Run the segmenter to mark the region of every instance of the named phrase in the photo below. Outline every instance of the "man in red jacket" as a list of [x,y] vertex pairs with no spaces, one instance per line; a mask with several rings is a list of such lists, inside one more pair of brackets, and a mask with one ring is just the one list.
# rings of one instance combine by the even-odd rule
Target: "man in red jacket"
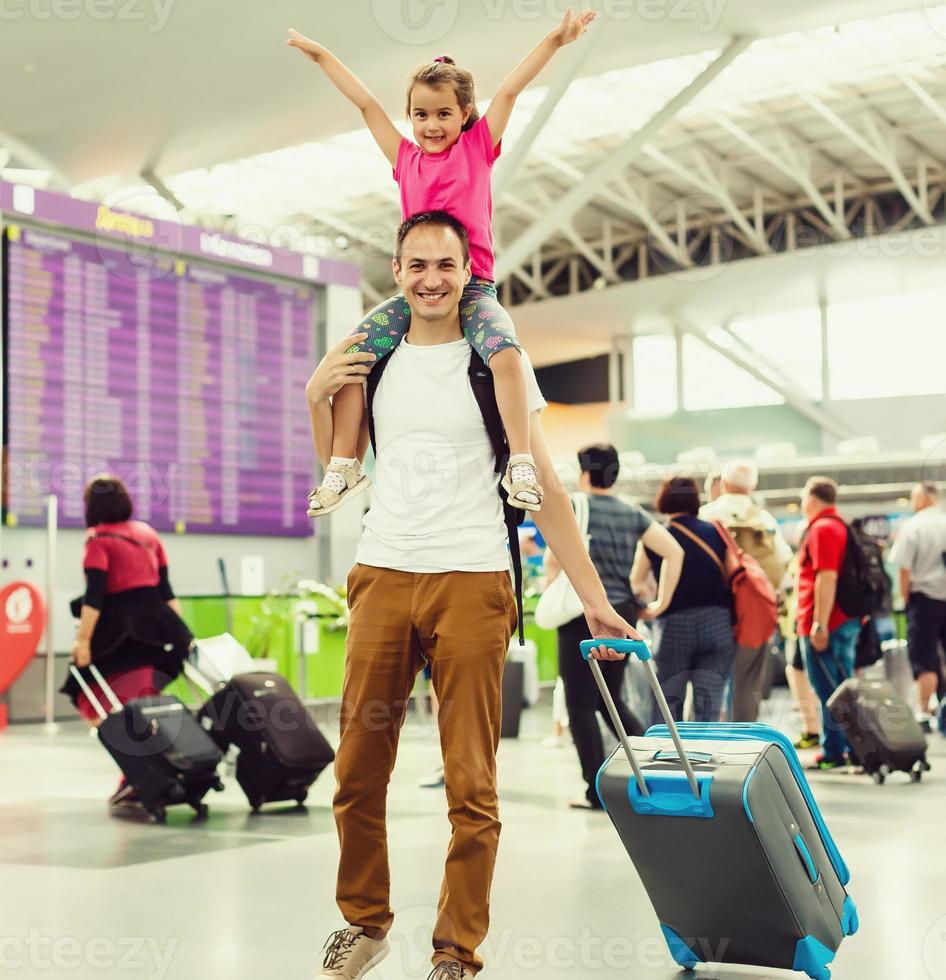
[[815,768],[829,770],[847,764],[848,745],[844,734],[832,717],[826,703],[837,687],[853,675],[859,622],[845,615],[836,600],[837,580],[844,560],[847,543],[847,528],[835,506],[838,486],[831,478],[815,476],[808,480],[801,501],[802,510],[808,523],[800,553],[797,592],[798,601],[797,630],[810,680],[822,704],[823,745],[824,753],[816,760]]

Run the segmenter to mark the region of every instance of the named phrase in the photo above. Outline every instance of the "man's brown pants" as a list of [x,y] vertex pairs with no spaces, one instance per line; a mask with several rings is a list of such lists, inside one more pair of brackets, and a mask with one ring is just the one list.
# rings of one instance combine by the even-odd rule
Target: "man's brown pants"
[[376,939],[392,927],[386,823],[386,797],[401,728],[416,676],[429,659],[433,686],[440,703],[439,722],[449,814],[452,829],[434,934],[434,964],[446,959],[458,960],[477,973],[483,966],[475,951],[488,933],[489,897],[500,831],[495,760],[501,724],[501,682],[507,646],[516,625],[516,605],[508,572],[412,573],[356,564],[347,581],[350,613],[341,717],[341,740],[335,764],[337,787],[334,810],[341,848],[336,900],[347,924],[362,927]]

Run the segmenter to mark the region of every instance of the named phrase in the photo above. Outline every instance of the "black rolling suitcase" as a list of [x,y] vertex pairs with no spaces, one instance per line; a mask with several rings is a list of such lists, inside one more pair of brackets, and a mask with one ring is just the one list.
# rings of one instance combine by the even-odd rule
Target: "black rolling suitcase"
[[833,718],[841,726],[852,749],[866,770],[880,785],[892,771],[903,771],[909,773],[913,781],[919,782],[924,771],[928,771],[930,766],[926,759],[927,743],[925,735],[908,705],[889,682],[852,678],[843,682],[832,695],[827,704]]
[[237,675],[212,695],[199,712],[199,721],[225,752],[233,744],[239,751],[236,763],[236,778],[255,812],[265,803],[294,800],[302,806],[310,787],[325,768],[334,761],[334,752],[303,703],[282,676],[274,673],[257,672]]
[[857,911],[845,888],[850,875],[823,821],[789,740],[765,725],[673,724],[646,645],[638,640],[583,640],[582,653],[587,659],[593,646],[605,645],[642,659],[666,725],[652,727],[642,738],[626,736],[596,660],[589,661],[608,711],[622,736],[620,745],[598,772],[598,793],[651,899],[673,959],[687,970],[702,962],[734,963],[802,971],[815,980],[830,980],[829,965],[844,938],[857,930]]
[[90,664],[89,671],[112,707],[111,713],[106,711],[91,689],[81,671],[73,666],[69,669],[102,719],[97,736],[120,768],[141,802],[156,823],[166,821],[166,806],[186,803],[194,808],[200,818],[206,817],[209,808],[202,800],[209,790],[223,790],[216,770],[223,757],[216,744],[202,729],[194,717],[178,699],[170,696],[155,696],[139,698],[122,705],[96,667]]

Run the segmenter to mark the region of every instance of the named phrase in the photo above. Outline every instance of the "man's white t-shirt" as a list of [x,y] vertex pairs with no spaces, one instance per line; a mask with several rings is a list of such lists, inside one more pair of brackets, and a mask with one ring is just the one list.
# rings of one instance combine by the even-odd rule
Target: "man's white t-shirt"
[[936,505],[922,509],[912,516],[899,530],[889,556],[890,562],[908,570],[911,576],[911,590],[940,601],[946,601],[946,513]]
[[[432,346],[413,346],[406,337],[392,353],[374,395],[373,410],[377,456],[370,508],[363,519],[364,531],[356,553],[357,563],[411,572],[434,573],[450,571],[497,571],[509,569],[507,539],[493,451],[468,376],[471,348],[465,339]],[[529,360],[524,351],[521,357],[530,414],[547,407]]]

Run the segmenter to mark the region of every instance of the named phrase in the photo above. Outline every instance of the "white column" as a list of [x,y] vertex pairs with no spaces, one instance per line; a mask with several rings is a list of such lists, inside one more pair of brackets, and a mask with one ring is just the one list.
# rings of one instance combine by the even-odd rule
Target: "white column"
[[828,403],[831,399],[830,376],[829,332],[829,311],[827,298],[823,296],[819,300],[821,335],[821,362],[822,384],[822,403]]
[[675,389],[676,411],[683,411],[684,407],[684,385],[685,381],[684,370],[684,347],[683,349],[684,336],[680,328],[675,326],[674,330],[675,352]]
[[609,402],[612,406],[616,406],[621,400],[621,394],[620,387],[621,383],[620,362],[620,341],[618,336],[613,336],[611,342],[611,348],[609,354],[609,375],[608,390]]
[[635,371],[634,335],[630,330],[626,335],[621,337],[623,395],[626,410],[630,412],[636,408]]

